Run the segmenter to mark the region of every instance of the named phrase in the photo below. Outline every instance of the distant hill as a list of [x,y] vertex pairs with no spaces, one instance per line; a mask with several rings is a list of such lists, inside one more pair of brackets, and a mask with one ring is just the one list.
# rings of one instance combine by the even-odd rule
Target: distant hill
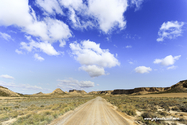
[[72,89],[74,90],[69,90],[69,94],[86,94],[88,93],[83,90],[78,90]]
[[64,94],[66,93],[59,88],[55,89],[52,93],[48,93],[51,95],[55,95]]
[[114,91],[112,90],[107,90],[105,91],[94,91],[87,93],[90,94],[103,94],[108,95],[112,93]]
[[17,97],[21,96],[17,93],[12,91],[5,87],[1,86],[0,87],[0,96],[6,96]]
[[[69,90],[69,92],[65,92],[63,91],[59,88],[55,89],[52,93],[49,93],[45,94],[41,92],[31,95],[34,96],[48,96],[55,95],[72,94],[94,94],[92,95],[99,94],[109,95],[112,94],[112,95],[119,94],[129,94],[136,95],[152,93],[170,93],[183,92],[187,92],[187,80],[182,80],[184,81],[181,81],[176,84],[175,84],[170,87],[142,87],[131,89],[117,89],[113,90],[99,91],[93,91],[88,93],[83,90],[78,90],[72,89],[74,90]],[[30,95],[26,95],[17,93],[12,91],[5,87],[1,86],[0,87],[0,96],[9,96],[13,97],[26,96],[32,96]]]
[[156,93],[170,93],[183,92],[187,92],[187,80],[184,80],[177,83],[178,84],[173,85],[170,87],[143,87],[131,89],[121,89],[102,91],[94,91],[88,93],[90,94],[114,94],[112,95],[119,94],[130,94],[137,95],[141,94]]

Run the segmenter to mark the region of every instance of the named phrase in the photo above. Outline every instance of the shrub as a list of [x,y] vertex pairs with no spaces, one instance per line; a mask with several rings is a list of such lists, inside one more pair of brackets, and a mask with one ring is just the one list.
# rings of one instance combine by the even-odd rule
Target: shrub
[[7,121],[9,118],[10,117],[6,114],[0,114],[0,122]]
[[167,116],[167,112],[163,111],[164,112],[160,111],[157,113],[163,116]]
[[175,106],[175,107],[172,108],[173,111],[178,111],[179,113],[180,109],[179,108]]
[[39,106],[42,107],[44,107],[44,105]]
[[18,116],[18,112],[16,111],[14,111],[10,113],[9,116],[13,118],[16,118]]
[[124,105],[120,105],[119,107],[122,112],[124,112],[129,115],[134,116],[136,115],[136,110],[134,106],[130,105],[126,104],[128,105],[122,104]]
[[183,112],[187,112],[187,107],[185,106],[181,106],[179,109]]
[[19,106],[17,105],[15,106],[13,107],[15,108],[19,108]]

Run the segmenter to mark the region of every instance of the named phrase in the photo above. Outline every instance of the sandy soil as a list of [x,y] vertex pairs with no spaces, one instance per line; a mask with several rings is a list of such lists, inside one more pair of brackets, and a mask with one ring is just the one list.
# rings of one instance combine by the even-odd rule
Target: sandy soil
[[61,117],[55,121],[52,122],[51,125],[88,125],[133,125],[126,120],[113,109],[103,98],[99,97],[96,98],[91,100],[77,108],[73,111],[69,112]]
[[187,93],[166,93],[162,94],[152,94],[142,95],[138,95],[132,97],[187,97]]

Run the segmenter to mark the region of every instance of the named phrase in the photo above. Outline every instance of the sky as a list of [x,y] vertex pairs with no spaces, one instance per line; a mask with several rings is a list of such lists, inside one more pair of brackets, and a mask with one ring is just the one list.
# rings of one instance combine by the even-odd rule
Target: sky
[[121,89],[131,89],[139,87],[168,87],[182,80],[187,79],[187,24],[187,0],[105,0],[15,0],[0,0],[0,85],[6,87],[13,91],[25,94],[33,94],[38,92],[49,93],[59,87],[64,91],[68,91],[71,89],[85,90],[86,92],[95,91]]

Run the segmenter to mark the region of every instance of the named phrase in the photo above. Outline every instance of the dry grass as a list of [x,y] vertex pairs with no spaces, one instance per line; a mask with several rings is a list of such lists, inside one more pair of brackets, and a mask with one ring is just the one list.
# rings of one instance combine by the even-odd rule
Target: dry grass
[[12,123],[14,125],[29,125],[33,124],[38,125],[45,125],[49,123],[53,120],[57,118],[58,116],[62,115],[66,112],[73,109],[82,104],[95,97],[91,96],[81,96],[83,95],[77,96],[68,95],[64,96],[57,96],[49,97],[51,96],[43,97],[27,97],[21,98],[23,97],[18,98],[14,97],[15,98],[9,98],[11,97],[0,99],[0,123],[16,118],[17,120]]
[[[164,125],[167,123],[163,121],[156,121],[144,120],[144,118],[159,118],[166,117],[164,118],[171,117],[171,116],[180,118],[180,121],[176,121],[176,122],[183,123],[187,124],[187,117],[181,114],[187,114],[187,97],[172,97],[174,98],[167,97],[150,97],[150,95],[146,97],[137,96],[117,95],[118,96],[113,95],[107,96],[106,95],[101,97],[105,98],[108,102],[118,107],[118,110],[127,114],[135,117],[137,122],[142,123],[144,123],[150,125]],[[179,113],[176,115],[170,112],[173,111]],[[150,94],[153,95],[158,95],[160,96],[160,94]],[[140,115],[136,114],[138,111]],[[175,93],[169,93],[172,95]],[[178,95],[180,94],[179,92]],[[141,95],[144,96],[146,95]]]

